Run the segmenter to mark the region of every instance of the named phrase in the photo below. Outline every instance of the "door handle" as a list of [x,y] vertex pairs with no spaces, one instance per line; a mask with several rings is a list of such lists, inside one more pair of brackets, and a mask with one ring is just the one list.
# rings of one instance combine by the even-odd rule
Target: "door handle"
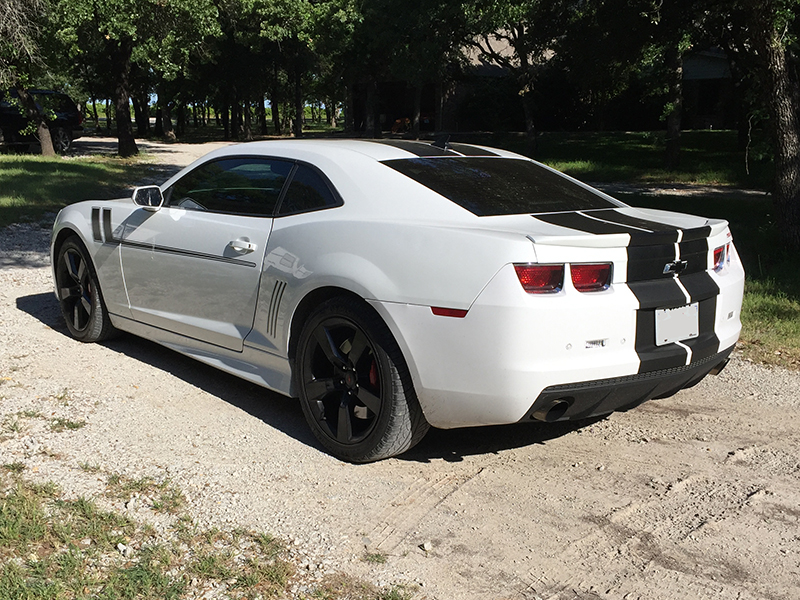
[[243,254],[255,251],[258,245],[250,242],[248,238],[240,238],[236,240],[230,241],[228,245],[234,250],[239,253]]

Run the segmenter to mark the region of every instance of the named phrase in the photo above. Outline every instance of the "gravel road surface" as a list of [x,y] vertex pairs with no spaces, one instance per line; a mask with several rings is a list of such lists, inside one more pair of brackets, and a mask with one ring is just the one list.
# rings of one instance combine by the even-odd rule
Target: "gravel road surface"
[[[404,583],[416,589],[415,598],[450,600],[644,599],[793,600],[800,598],[800,374],[751,364],[736,356],[723,373],[677,395],[590,423],[511,426],[449,431],[433,430],[420,445],[402,457],[357,467],[323,454],[305,424],[299,404],[130,335],[102,344],[84,345],[69,338],[52,291],[46,226],[26,224],[0,231],[0,463],[22,461],[31,477],[58,482],[69,494],[92,496],[107,473],[172,480],[186,493],[192,513],[201,525],[252,528],[283,536],[310,581],[337,570],[380,584]],[[80,429],[55,432],[40,419],[18,417],[33,413],[87,423]],[[364,560],[367,553],[386,555],[385,563]],[[101,469],[97,474],[80,466],[88,464]]]

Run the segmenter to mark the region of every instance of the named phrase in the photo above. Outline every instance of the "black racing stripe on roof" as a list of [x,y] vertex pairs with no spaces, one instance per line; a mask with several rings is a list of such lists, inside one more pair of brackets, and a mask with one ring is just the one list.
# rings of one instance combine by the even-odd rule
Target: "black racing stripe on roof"
[[537,214],[532,216],[537,219],[554,225],[594,234],[632,234],[637,231],[623,225],[603,222],[588,217],[578,212],[565,212],[563,213]]
[[374,143],[378,143],[394,147],[405,151],[420,157],[453,156],[459,156],[459,153],[433,146],[428,143],[406,140],[365,140]]
[[466,144],[457,143],[453,143],[448,145],[456,152],[465,156],[501,156],[498,154],[485,149]]

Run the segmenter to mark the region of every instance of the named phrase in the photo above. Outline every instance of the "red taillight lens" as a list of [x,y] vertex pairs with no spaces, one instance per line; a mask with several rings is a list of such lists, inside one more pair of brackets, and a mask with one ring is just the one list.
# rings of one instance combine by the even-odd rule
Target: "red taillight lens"
[[611,282],[612,265],[608,263],[602,264],[571,264],[570,268],[571,272],[571,278],[574,286],[578,291],[583,292],[601,291],[607,289]]
[[713,268],[715,272],[719,272],[724,268],[728,251],[728,243],[726,245],[719,247],[714,250],[714,264]]
[[467,315],[468,311],[467,310],[457,309],[438,307],[431,307],[431,310],[434,315],[441,316],[453,317],[458,318],[463,318]]
[[563,286],[564,265],[515,265],[514,267],[520,282],[524,290],[529,293],[551,293],[560,291]]

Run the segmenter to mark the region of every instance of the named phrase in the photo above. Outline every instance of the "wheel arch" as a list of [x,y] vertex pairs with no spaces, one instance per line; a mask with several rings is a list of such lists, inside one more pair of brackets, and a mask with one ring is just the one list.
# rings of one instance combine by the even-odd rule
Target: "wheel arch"
[[304,325],[310,315],[318,306],[335,297],[349,297],[355,299],[377,315],[387,327],[399,348],[404,361],[416,388],[416,366],[409,354],[407,345],[396,325],[386,313],[354,291],[339,286],[325,286],[311,291],[300,301],[293,314],[289,330],[288,353],[292,375],[292,388],[291,393],[292,397],[297,397],[297,383],[295,379],[297,371],[295,363],[298,347],[298,342]]

